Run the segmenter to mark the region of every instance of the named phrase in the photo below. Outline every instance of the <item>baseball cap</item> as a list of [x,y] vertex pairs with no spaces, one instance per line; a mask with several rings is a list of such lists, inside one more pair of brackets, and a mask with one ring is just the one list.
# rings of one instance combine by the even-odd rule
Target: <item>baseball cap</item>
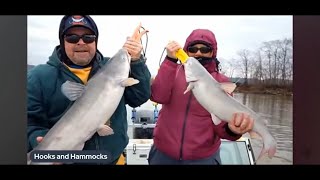
[[73,27],[84,27],[90,29],[98,39],[98,29],[96,24],[92,18],[88,15],[67,15],[63,17],[60,24],[59,33],[59,39],[61,40],[63,36],[67,31],[69,29]]

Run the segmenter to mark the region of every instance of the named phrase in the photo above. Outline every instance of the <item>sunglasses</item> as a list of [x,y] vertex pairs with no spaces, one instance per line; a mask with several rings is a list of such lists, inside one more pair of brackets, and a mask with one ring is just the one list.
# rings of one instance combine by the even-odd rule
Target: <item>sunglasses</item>
[[68,34],[70,35],[65,35],[65,39],[68,43],[72,43],[74,44],[79,42],[80,38],[82,39],[84,43],[91,43],[95,41],[96,40],[96,36],[94,35],[90,35],[86,34],[81,36],[74,34]]
[[197,53],[198,51],[199,49],[201,53],[208,53],[212,51],[213,50],[209,47],[205,46],[199,48],[194,46],[190,46],[192,47],[188,47],[188,52],[193,53]]

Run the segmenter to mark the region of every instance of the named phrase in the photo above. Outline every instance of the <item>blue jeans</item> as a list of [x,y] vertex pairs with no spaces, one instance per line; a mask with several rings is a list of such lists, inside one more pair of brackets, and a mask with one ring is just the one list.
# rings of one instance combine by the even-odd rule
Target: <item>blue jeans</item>
[[148,160],[149,165],[220,165],[221,163],[220,154],[220,150],[219,150],[209,157],[208,158],[193,160],[177,160],[170,157],[160,151],[153,145],[152,145],[149,153]]

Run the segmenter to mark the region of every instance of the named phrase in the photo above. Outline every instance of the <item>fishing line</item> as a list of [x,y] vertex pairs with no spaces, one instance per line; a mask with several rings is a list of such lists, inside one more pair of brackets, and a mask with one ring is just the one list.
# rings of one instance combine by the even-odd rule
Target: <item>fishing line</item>
[[159,69],[161,65],[161,60],[164,53],[166,49],[166,46],[163,50],[159,60]]
[[[142,45],[143,47],[143,54],[146,59],[146,53],[148,41],[148,32],[145,33],[146,37],[146,40],[145,49],[143,45]],[[142,37],[140,40],[141,44],[142,44],[143,44],[142,41]],[[145,30],[145,28],[141,26],[142,29]],[[140,29],[139,32],[141,32]]]

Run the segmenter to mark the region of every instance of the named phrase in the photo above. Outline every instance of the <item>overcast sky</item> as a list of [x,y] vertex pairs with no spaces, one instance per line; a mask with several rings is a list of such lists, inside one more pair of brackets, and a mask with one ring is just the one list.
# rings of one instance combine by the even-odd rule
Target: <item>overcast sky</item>
[[[147,59],[147,64],[152,74],[156,74],[160,58],[164,48],[170,40],[174,40],[178,42],[183,46],[187,37],[193,29],[200,28],[204,28],[209,29],[215,33],[218,44],[217,58],[229,60],[237,56],[236,52],[242,49],[256,49],[262,42],[286,38],[292,38],[292,16],[237,16],[233,15],[227,16],[157,16],[149,16],[145,15],[141,16],[134,15],[130,16],[117,16],[105,15],[103,16],[92,16],[98,26],[99,32],[98,48],[104,55],[109,57],[115,54],[118,49],[122,47],[127,36],[131,36],[136,26],[141,22],[143,27],[149,30],[148,37],[148,41],[146,53]],[[59,25],[60,21],[63,16],[28,16],[28,64],[36,65],[46,63],[55,46],[59,44],[58,33]],[[144,47],[146,42],[146,36],[143,36],[142,41]],[[164,53],[161,61],[166,54]]]

